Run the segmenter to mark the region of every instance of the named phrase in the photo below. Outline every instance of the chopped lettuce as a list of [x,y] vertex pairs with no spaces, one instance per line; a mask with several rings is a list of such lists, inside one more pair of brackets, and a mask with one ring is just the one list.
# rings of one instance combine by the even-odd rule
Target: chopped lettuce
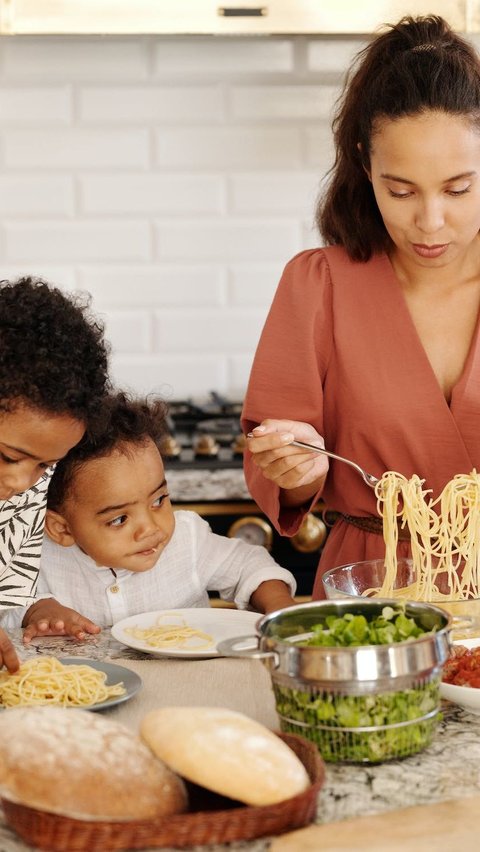
[[414,640],[420,636],[431,632],[418,625],[413,618],[408,617],[403,610],[397,611],[389,606],[384,606],[381,614],[368,621],[364,615],[347,613],[341,616],[331,615],[326,616],[323,622],[311,626],[312,636],[301,644],[316,646],[341,646],[382,645]]
[[[439,705],[439,677],[424,685],[400,691],[358,696],[321,692],[311,693],[274,684],[277,711],[280,717],[282,730],[302,735],[316,743],[322,756],[326,761],[335,762],[341,761],[374,763],[389,759],[403,757],[416,753],[429,744],[441,714],[433,712]],[[371,727],[378,729],[373,731],[351,730],[351,729]],[[433,716],[416,723],[414,719],[419,719],[432,712]],[[386,727],[399,723],[410,723],[398,728]]]

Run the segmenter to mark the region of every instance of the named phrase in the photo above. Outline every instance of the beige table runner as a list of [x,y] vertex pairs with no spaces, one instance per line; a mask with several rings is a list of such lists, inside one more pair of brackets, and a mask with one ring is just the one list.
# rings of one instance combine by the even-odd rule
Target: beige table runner
[[170,659],[135,660],[125,659],[111,661],[129,668],[142,678],[143,688],[132,698],[108,711],[109,718],[114,718],[136,731],[143,716],[150,710],[163,706],[218,706],[225,707],[244,713],[272,729],[279,728],[269,672],[261,662],[254,660],[220,658],[204,660]]

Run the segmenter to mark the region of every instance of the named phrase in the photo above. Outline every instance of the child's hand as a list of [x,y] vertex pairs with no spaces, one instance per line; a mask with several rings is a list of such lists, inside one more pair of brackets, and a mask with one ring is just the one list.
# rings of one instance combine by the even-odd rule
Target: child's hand
[[25,629],[23,638],[24,644],[28,644],[35,636],[44,636],[61,635],[72,636],[82,641],[86,634],[98,634],[102,629],[74,610],[64,606],[51,597],[39,601],[31,606],[27,612],[22,625]]
[[0,628],[0,668],[5,665],[10,673],[14,673],[19,669],[20,663],[12,643],[7,634]]

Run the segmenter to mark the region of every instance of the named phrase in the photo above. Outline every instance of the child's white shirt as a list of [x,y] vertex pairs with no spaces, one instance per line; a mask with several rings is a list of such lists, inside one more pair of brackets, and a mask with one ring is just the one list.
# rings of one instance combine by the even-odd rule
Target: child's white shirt
[[[235,602],[238,608],[247,608],[251,596],[262,582],[273,579],[281,580],[288,585],[293,597],[296,589],[296,580],[290,572],[277,564],[263,547],[250,545],[240,540],[214,534],[207,522],[194,512],[179,510],[175,512],[176,523],[173,536],[153,568],[142,572],[133,572],[126,569],[116,569],[114,575],[110,568],[100,567],[76,546],[64,547],[56,544],[45,535],[42,551],[41,564],[37,593],[39,597],[52,596],[63,605],[73,608],[103,628],[129,616],[153,610],[209,606],[208,591],[218,591],[223,599]],[[2,627],[12,628],[20,626],[25,613],[23,606],[10,610],[2,620]]]

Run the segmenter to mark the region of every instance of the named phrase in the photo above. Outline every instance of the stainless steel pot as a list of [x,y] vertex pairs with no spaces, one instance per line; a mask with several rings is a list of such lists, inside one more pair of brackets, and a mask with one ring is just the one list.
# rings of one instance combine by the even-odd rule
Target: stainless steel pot
[[385,606],[401,610],[398,600],[377,598],[312,602],[280,610],[260,618],[256,626],[259,636],[226,640],[218,645],[218,651],[226,656],[245,656],[263,661],[269,668],[282,730],[301,734],[316,742],[324,759],[332,761],[361,762],[376,762],[410,755],[424,748],[431,740],[439,715],[441,670],[450,653],[450,631],[453,619],[443,610],[430,604],[412,602],[404,605],[405,614],[426,630],[433,631],[413,640],[388,645],[331,647],[301,645],[311,636],[313,625],[323,622],[328,615],[361,614],[369,620],[380,614]]
[[[450,654],[449,633],[452,627],[452,618],[443,610],[433,605],[413,602],[405,604],[405,613],[426,630],[436,630],[415,640],[389,645],[334,647],[312,647],[300,645],[310,636],[312,626],[324,620],[327,615],[341,616],[346,613],[361,614],[370,619],[381,614],[384,605],[399,609],[398,599],[362,599],[358,601],[349,599],[306,603],[280,610],[260,618],[256,626],[259,637],[240,637],[220,643],[217,650],[226,656],[245,656],[263,660],[279,682],[290,683],[293,679],[298,683],[312,684],[349,694],[363,694],[388,688],[404,689],[416,679],[422,679],[441,669]],[[256,646],[252,649],[252,640]]]

